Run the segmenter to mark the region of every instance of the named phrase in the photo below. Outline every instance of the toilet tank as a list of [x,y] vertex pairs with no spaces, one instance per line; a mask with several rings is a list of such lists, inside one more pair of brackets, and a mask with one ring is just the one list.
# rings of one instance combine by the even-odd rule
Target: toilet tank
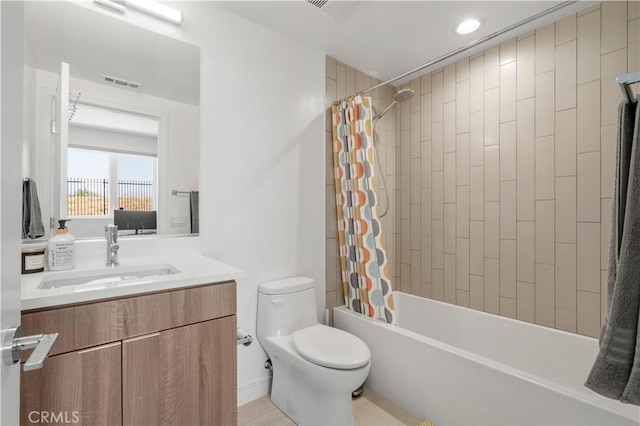
[[314,280],[307,277],[294,277],[260,284],[258,298],[257,333],[259,338],[273,337],[292,334],[296,330],[314,325],[318,322]]

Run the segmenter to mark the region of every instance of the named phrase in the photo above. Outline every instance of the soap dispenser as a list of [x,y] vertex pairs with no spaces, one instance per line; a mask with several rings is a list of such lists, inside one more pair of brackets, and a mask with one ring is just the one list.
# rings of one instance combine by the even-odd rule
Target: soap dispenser
[[66,224],[69,220],[67,219],[58,220],[59,226],[56,230],[56,235],[49,240],[48,245],[48,269],[52,271],[73,269],[75,265],[75,238],[68,231]]

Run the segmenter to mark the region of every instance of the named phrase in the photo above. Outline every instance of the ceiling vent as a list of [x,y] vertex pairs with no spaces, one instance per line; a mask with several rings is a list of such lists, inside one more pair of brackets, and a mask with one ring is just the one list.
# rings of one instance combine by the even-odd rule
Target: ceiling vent
[[117,85],[122,87],[126,87],[134,89],[136,89],[140,88],[141,84],[123,79],[115,77],[113,77],[102,74],[101,76],[103,77],[105,82]]
[[340,20],[346,17],[362,5],[365,1],[343,0],[304,0],[309,4],[319,9],[336,20]]

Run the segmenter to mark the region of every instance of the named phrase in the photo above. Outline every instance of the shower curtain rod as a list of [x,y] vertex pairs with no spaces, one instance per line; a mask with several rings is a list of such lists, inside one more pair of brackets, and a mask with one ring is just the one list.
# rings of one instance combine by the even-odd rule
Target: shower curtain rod
[[635,97],[630,87],[631,84],[640,83],[640,72],[635,72],[637,73],[619,75],[616,79],[616,82],[619,84],[628,104],[636,103]]
[[415,68],[393,77],[370,88],[360,91],[333,103],[335,106],[344,101],[356,96],[364,94],[403,78],[439,63],[468,50],[485,42],[491,40],[517,28],[521,27],[571,5],[578,3],[578,0],[568,0],[556,5],[537,14],[516,23],[503,29],[471,42],[461,47],[432,60]]

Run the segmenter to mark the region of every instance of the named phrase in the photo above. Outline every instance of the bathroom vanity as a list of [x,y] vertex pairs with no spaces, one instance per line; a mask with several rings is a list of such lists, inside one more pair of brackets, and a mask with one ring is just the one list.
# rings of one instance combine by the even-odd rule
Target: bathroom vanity
[[[128,282],[95,277],[97,269],[89,262],[83,262],[71,273],[45,273],[23,276],[23,301],[22,324],[25,335],[59,333],[58,339],[42,369],[21,372],[21,424],[42,423],[42,415],[58,419],[57,423],[116,425],[204,425],[236,423],[236,278],[242,276],[242,270],[199,256],[179,259],[174,255],[164,259],[175,272],[171,275],[146,277]],[[129,271],[152,260],[136,258],[130,261],[125,258],[115,270]],[[49,288],[45,285],[53,279],[69,279],[72,285]],[[89,277],[89,284],[78,284],[79,277]],[[91,251],[91,247],[84,247],[83,252]],[[22,356],[23,363],[31,353]]]

